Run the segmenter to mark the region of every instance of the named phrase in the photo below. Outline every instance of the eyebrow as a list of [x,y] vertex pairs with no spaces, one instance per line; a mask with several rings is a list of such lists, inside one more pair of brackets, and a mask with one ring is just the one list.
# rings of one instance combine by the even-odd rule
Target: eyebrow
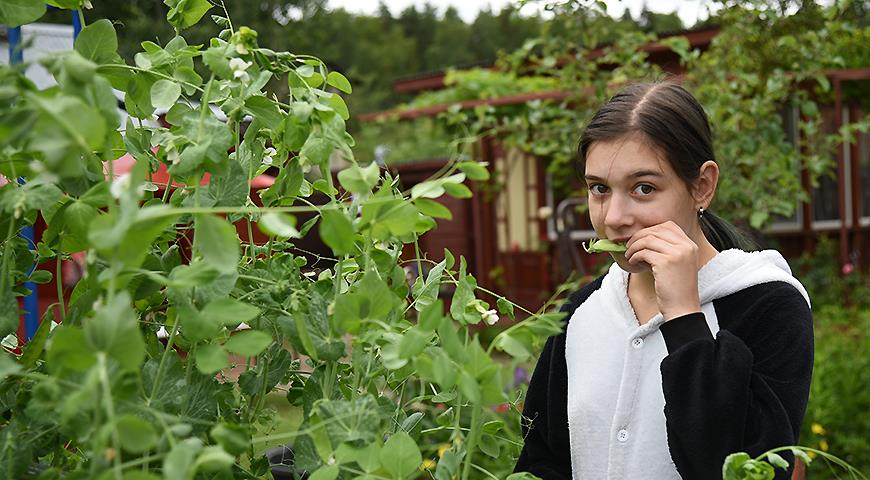
[[[638,170],[628,175],[629,178],[651,177],[655,177],[660,178],[665,176],[662,172],[654,170]],[[585,175],[585,179],[589,181],[604,181],[604,179],[600,177],[593,175]]]

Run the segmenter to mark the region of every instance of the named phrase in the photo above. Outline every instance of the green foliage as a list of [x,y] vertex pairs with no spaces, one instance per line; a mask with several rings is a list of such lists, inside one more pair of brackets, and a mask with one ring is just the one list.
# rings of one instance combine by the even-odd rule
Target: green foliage
[[[836,145],[870,126],[868,119],[858,120],[831,134],[823,128],[819,104],[831,103],[831,85],[824,73],[826,69],[865,66],[870,29],[854,16],[846,3],[822,7],[807,1],[795,12],[776,2],[729,3],[715,19],[722,29],[705,51],[691,50],[685,37],[669,37],[661,42],[679,55],[685,72],[682,82],[696,95],[708,113],[715,138],[716,158],[726,181],[720,182],[715,209],[736,223],[760,230],[779,216],[790,217],[797,201],[809,200],[798,173],[805,168],[813,184],[833,170]],[[420,95],[408,104],[411,108],[438,105],[446,107],[461,101],[487,99],[531,92],[562,92],[562,100],[535,100],[513,105],[481,106],[464,110],[455,105],[439,116],[458,140],[468,143],[481,136],[495,136],[508,145],[546,160],[557,188],[568,188],[567,179],[576,175],[576,143],[582,128],[601,105],[628,82],[657,80],[666,77],[660,68],[647,62],[648,53],[641,47],[656,40],[655,34],[611,28],[601,5],[581,2],[549,2],[556,17],[545,25],[545,34],[500,59],[496,71],[481,69],[449,73],[446,89]],[[800,143],[790,144],[783,117],[794,109],[799,111]],[[854,85],[844,91],[846,100],[863,102],[867,92]]]
[[[809,402],[801,436],[801,444],[822,451],[833,452],[860,471],[867,472],[870,468],[866,454],[870,446],[867,436],[870,424],[863,413],[870,398],[868,391],[870,385],[865,375],[854,375],[870,367],[870,361],[864,353],[870,343],[870,315],[866,308],[846,309],[836,305],[825,305],[815,315],[815,362]],[[820,466],[812,471],[813,478],[837,478],[835,473]]]
[[[62,282],[46,273],[29,273],[32,262],[56,262],[77,251],[87,251],[86,272],[54,327],[50,314],[20,356],[0,355],[0,387],[5,421],[0,426],[0,467],[16,479],[37,462],[51,466],[50,474],[76,478],[266,478],[269,466],[256,446],[293,443],[298,467],[321,479],[350,478],[364,473],[376,478],[413,478],[444,444],[451,445],[436,469],[438,478],[468,478],[472,471],[506,477],[510,469],[519,449],[518,396],[508,371],[559,328],[558,315],[531,312],[484,349],[472,325],[498,320],[460,257],[457,270],[452,254],[411,287],[399,254],[436,224],[431,216],[451,215],[437,200],[444,195],[467,198],[466,179],[487,180],[485,164],[455,158],[436,176],[403,193],[400,182],[371,162],[360,164],[353,154],[343,94],[354,90],[349,80],[312,56],[263,49],[255,31],[219,16],[213,19],[225,31],[199,46],[178,35],[165,44],[143,41],[130,66],[118,55],[115,28],[106,20],[87,25],[73,50],[45,59],[59,86],[39,92],[17,69],[0,68],[5,81],[0,112],[0,139],[0,171],[9,178],[27,178],[0,186],[0,272],[0,337],[16,330],[24,281]],[[193,30],[211,3],[169,0],[168,21],[178,30]],[[275,419],[266,398],[280,391],[303,418],[292,431],[267,435]],[[157,108],[169,108],[167,128],[129,120],[121,133],[112,87],[123,91],[130,116],[145,120]],[[315,229],[335,258],[320,258],[313,267],[293,243]],[[254,204],[246,184],[268,168],[278,169],[274,185],[261,192],[262,205]],[[41,217],[48,227],[33,252],[17,233]],[[148,179],[163,166],[180,186],[157,192]],[[271,238],[265,246],[241,241],[238,231],[252,232],[254,222]],[[337,155],[351,165],[337,174],[342,191],[332,184],[331,159]],[[114,161],[126,151],[136,160],[130,171],[119,176]],[[270,81],[285,82],[288,96],[267,96],[263,90]],[[449,312],[438,297],[446,285],[457,289]],[[497,308],[513,315],[514,304],[500,297]],[[295,214],[312,214],[297,230]],[[489,408],[514,402],[505,414]],[[315,206],[315,191],[328,198]],[[243,134],[241,122],[245,116],[252,118]]]

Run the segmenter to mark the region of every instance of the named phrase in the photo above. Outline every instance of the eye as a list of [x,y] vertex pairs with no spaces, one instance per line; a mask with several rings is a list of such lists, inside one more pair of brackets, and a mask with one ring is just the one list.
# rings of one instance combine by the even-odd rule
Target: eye
[[588,188],[590,192],[596,195],[602,195],[607,193],[608,189],[608,187],[602,184],[591,184]]
[[652,185],[646,184],[638,184],[633,191],[635,193],[644,196],[649,195],[656,190]]

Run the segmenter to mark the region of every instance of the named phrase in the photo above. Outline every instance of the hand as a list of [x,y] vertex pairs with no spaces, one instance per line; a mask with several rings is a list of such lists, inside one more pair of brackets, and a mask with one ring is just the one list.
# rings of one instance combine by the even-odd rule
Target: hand
[[669,221],[664,223],[642,229],[637,232],[628,240],[625,256],[629,264],[647,263],[651,267],[659,310],[666,321],[687,314],[701,311],[698,290],[699,247],[676,223]]

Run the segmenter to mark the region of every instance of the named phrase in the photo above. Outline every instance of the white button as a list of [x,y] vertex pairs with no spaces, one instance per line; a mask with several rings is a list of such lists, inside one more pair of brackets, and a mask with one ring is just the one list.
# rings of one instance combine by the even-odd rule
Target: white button
[[627,430],[623,429],[621,429],[617,434],[617,439],[621,442],[625,442],[628,440],[629,434]]
[[641,348],[642,347],[644,342],[642,338],[634,338],[632,342],[632,346],[637,349]]

